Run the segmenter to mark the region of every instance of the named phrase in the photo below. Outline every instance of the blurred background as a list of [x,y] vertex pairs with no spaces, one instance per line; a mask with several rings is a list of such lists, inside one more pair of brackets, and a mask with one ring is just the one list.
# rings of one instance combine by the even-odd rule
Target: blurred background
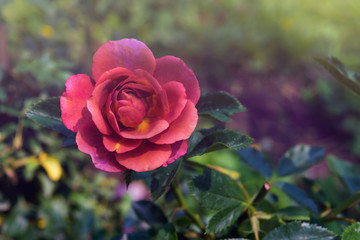
[[[104,0],[0,0],[0,216],[1,236],[5,239],[23,239],[30,234],[36,239],[106,239],[129,229],[123,226],[125,213],[130,206],[131,199],[149,198],[146,191],[140,191],[142,184],[125,194],[122,178],[115,174],[111,175],[95,170],[88,156],[77,151],[76,147],[62,148],[62,137],[55,132],[42,128],[24,117],[23,109],[36,99],[61,95],[65,89],[64,83],[71,74],[85,73],[90,74],[92,55],[103,42],[125,38],[135,38],[147,44],[156,57],[171,55],[182,58],[193,70],[198,78],[203,93],[224,90],[237,97],[248,110],[238,115],[228,126],[250,135],[264,152],[276,160],[290,147],[298,143],[304,143],[326,147],[329,152],[355,162],[360,156],[360,100],[329,76],[310,56],[335,56],[341,59],[347,67],[356,71],[360,65],[359,49],[360,23],[358,19],[360,3],[352,0],[315,2],[310,0],[294,1],[269,0],[265,1],[212,0],[202,1],[181,0],[177,1],[163,0],[112,1]],[[320,177],[327,173],[324,163],[313,170],[312,177]]]

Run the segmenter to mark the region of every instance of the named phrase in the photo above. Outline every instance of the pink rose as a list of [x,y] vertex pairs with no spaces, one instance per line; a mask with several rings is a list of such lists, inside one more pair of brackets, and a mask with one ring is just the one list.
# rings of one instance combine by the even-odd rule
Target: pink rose
[[188,139],[195,128],[198,120],[197,110],[195,106],[200,96],[200,90],[198,82],[193,72],[181,59],[171,56],[155,59],[149,48],[143,43],[134,39],[123,39],[119,41],[109,41],[102,45],[93,56],[92,78],[85,74],[72,75],[66,82],[66,90],[61,97],[60,102],[63,121],[66,127],[77,133],[76,140],[79,150],[90,155],[95,166],[100,169],[111,172],[117,172],[131,169],[138,172],[152,170],[169,164],[186,153],[188,145]]

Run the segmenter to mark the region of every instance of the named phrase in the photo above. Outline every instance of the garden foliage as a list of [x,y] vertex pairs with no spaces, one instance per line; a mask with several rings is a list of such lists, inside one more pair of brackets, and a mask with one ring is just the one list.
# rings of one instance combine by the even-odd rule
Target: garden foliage
[[[357,208],[356,202],[360,195],[360,175],[357,167],[328,154],[327,160],[331,170],[344,185],[344,189],[331,178],[315,181],[304,176],[305,171],[325,158],[326,149],[317,146],[297,145],[290,149],[277,161],[271,160],[252,145],[253,140],[246,135],[221,127],[221,121],[227,121],[234,114],[246,109],[234,98],[224,91],[202,96],[197,106],[199,114],[213,119],[219,124],[212,128],[196,130],[189,139],[189,149],[185,155],[168,166],[142,173],[128,171],[126,181],[129,186],[134,179],[142,179],[150,188],[152,200],[143,200],[131,202],[134,215],[126,215],[124,225],[131,224],[131,232],[121,232],[112,239],[120,239],[125,233],[131,240],[140,237],[147,239],[169,239],[200,238],[204,239],[227,238],[258,239],[295,239],[300,236],[304,239],[337,239],[347,227],[356,222],[357,212],[350,209]],[[45,126],[52,127],[53,119],[59,119],[59,111],[55,111],[52,98],[36,103],[27,110],[27,115]],[[229,151],[231,161],[235,161],[236,170],[230,170],[208,163],[207,159],[210,155],[223,151]],[[53,129],[66,134],[63,127]],[[337,194],[345,195],[346,199],[336,198]],[[141,222],[147,223],[148,227],[142,227]],[[349,234],[347,229],[344,233],[344,238]],[[48,114],[50,111],[58,114]]]
[[[37,239],[250,239],[360,239],[359,229],[360,165],[355,161],[360,155],[360,132],[359,75],[354,71],[348,70],[338,58],[313,58],[346,88],[342,88],[334,81],[328,81],[309,56],[337,55],[351,68],[358,64],[359,4],[351,0],[322,2],[321,7],[309,0],[284,2],[279,0],[259,1],[224,0],[194,1],[140,0],[134,1],[78,0],[1,0],[0,5],[0,239],[8,240]],[[155,57],[171,54],[182,58],[196,73],[203,93],[196,106],[200,121],[190,138],[187,154],[167,166],[144,172],[105,173],[95,168],[88,155],[82,153],[76,148],[75,133],[66,128],[61,118],[60,99],[67,78],[76,73],[90,73],[89,67],[95,49],[110,39],[138,38],[154,50]],[[240,128],[236,124],[264,105],[269,94],[274,98],[285,91],[294,78],[306,79],[306,83],[295,91],[308,108],[319,114],[320,125],[331,125],[331,134],[340,139],[330,148],[305,144],[298,144],[283,152],[282,156],[276,156],[262,139],[233,130]],[[247,101],[257,106],[255,110],[237,100],[251,93],[250,82],[260,77],[262,93]],[[269,92],[265,84],[276,80],[278,92]],[[280,115],[274,123],[282,128],[289,115]],[[326,168],[329,174],[317,177],[313,170]],[[294,130],[284,128],[285,135],[301,138]],[[296,115],[297,108],[289,95],[291,112]],[[248,119],[251,123],[260,118],[267,123],[267,115]],[[349,154],[332,154],[341,148]],[[262,128],[254,123],[249,128]],[[271,134],[281,134],[277,128]]]

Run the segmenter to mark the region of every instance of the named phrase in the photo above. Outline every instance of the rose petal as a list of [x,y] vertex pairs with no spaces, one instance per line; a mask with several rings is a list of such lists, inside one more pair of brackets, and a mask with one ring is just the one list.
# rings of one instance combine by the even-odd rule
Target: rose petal
[[87,107],[90,113],[91,113],[92,119],[100,132],[106,135],[110,135],[113,131],[106,120],[105,120],[102,112],[102,108],[103,108],[105,104],[110,91],[111,91],[113,87],[111,83],[112,81],[110,80],[106,80],[108,81],[104,81],[98,85],[96,85],[96,87],[93,92],[92,96],[87,100]]
[[104,146],[102,140],[102,135],[95,126],[92,122],[88,122],[80,126],[79,130],[76,136],[76,142],[80,151],[90,154],[93,162],[96,168],[106,171],[111,172],[118,172],[128,170],[122,166],[116,161],[114,153],[109,152]]
[[139,147],[132,151],[120,154],[116,154],[116,160],[123,166],[127,168],[138,172],[149,171],[157,168],[161,166],[168,161],[169,157],[171,156],[172,150],[170,145],[159,145],[151,143],[145,140]]
[[72,131],[77,132],[80,126],[85,122],[91,120],[91,116],[89,112],[86,107],[86,101],[90,96],[94,88],[92,81],[88,75],[84,74],[77,74],[79,75],[74,75],[69,78],[68,79],[65,84],[66,90],[62,95],[60,99],[61,116],[65,126]]
[[169,159],[166,163],[161,166],[166,167],[173,162],[182,156],[186,154],[188,147],[188,140],[182,140],[184,141],[179,141],[171,145],[172,151],[172,153]]
[[126,81],[128,78],[132,76],[132,73],[126,69],[122,68],[117,68],[109,71],[105,73],[101,77],[101,81],[97,82],[91,96],[87,102],[87,107],[97,128],[98,128],[100,132],[106,135],[110,135],[113,132],[107,121],[104,118],[102,110],[109,96],[119,84]]
[[162,87],[159,83],[155,78],[145,71],[139,69],[134,72],[134,74],[140,78],[145,78],[148,85],[152,87],[153,91],[153,95],[147,98],[147,99],[149,106],[148,113],[147,117],[162,117],[169,112],[169,106],[167,97],[165,91],[163,91]]
[[136,139],[125,139],[117,135],[113,135],[109,136],[104,135],[103,138],[103,142],[105,147],[108,151],[112,152],[116,151],[118,153],[122,153],[130,151],[136,148],[141,144],[142,140]]
[[198,115],[197,110],[193,103],[191,101],[187,101],[187,103],[180,116],[170,124],[169,128],[163,132],[149,139],[152,142],[159,144],[171,144],[176,142],[182,140],[188,139],[194,130],[197,124],[198,119]]
[[120,134],[120,128],[117,120],[115,114],[111,111],[107,111],[106,114],[107,114],[107,118],[109,122],[110,125],[114,131],[118,134]]
[[184,86],[186,90],[187,98],[193,102],[196,105],[200,97],[200,89],[198,81],[196,77],[192,71],[181,59],[171,56],[166,56],[156,60],[156,68],[154,73],[154,77],[158,80],[161,85],[164,85],[166,82],[175,81],[181,82]]
[[152,74],[153,74],[155,67],[155,59],[150,49],[143,43],[137,40],[133,39],[123,39],[118,41],[109,41],[103,44],[96,52],[93,57],[92,74],[95,81],[105,72],[114,68],[119,67],[123,67],[128,69],[132,71],[136,69],[142,69]]
[[133,75],[133,73],[127,69],[122,67],[118,67],[109,70],[103,73],[98,80],[97,82],[96,80],[96,85],[100,84],[101,83],[106,80],[113,79],[118,79],[117,82],[122,82],[118,80],[120,79],[124,79],[122,80],[125,81],[131,76]]
[[141,69],[138,69],[134,71],[134,74],[140,79],[146,79],[147,83],[153,88],[155,93],[161,92],[162,88],[158,81],[151,75],[147,72]]
[[141,124],[134,128],[125,129],[120,131],[120,136],[130,139],[147,139],[152,137],[164,131],[165,130],[169,127],[169,123],[165,120],[164,119],[150,118],[145,117],[142,122]]
[[182,83],[178,82],[168,82],[163,85],[163,88],[166,93],[168,99],[169,109],[169,113],[163,118],[166,120],[170,123],[172,123],[175,119],[179,117],[179,116],[183,110],[187,102],[186,96],[185,89]]

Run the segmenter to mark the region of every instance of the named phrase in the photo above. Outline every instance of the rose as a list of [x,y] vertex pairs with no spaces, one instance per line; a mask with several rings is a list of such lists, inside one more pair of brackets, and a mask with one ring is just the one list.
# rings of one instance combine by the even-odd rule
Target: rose
[[76,142],[79,150],[90,155],[95,166],[100,169],[111,172],[133,170],[138,172],[152,170],[171,163],[186,153],[188,145],[188,139],[195,128],[198,120],[197,110],[195,106],[200,96],[200,90],[198,82],[193,72],[181,59],[171,56],[167,56],[155,59],[149,48],[143,43],[134,39],[123,39],[119,41],[109,41],[102,45],[93,56],[92,78],[85,74],[72,75],[65,83],[66,90],[60,98],[61,116],[66,127],[76,133]]

